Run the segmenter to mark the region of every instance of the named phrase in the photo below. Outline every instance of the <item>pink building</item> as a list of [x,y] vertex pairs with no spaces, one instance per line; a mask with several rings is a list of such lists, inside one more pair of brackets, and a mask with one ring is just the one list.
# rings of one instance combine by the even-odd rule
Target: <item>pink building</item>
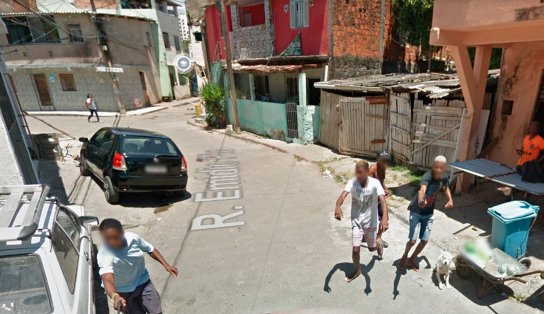
[[[464,144],[459,153],[459,160],[473,159],[479,156],[513,166],[519,157],[515,151],[521,147],[523,136],[527,133],[530,120],[537,120],[544,123],[544,3],[540,0],[435,0],[430,43],[437,46],[445,46],[451,50],[460,79],[467,108],[464,124],[466,130]],[[503,54],[499,87],[496,103],[487,111],[481,106],[484,102],[484,92],[492,48],[503,48]],[[469,53],[469,47],[475,47],[474,61],[472,63]]]
[[[231,39],[236,85],[240,99],[239,104],[241,127],[274,137],[289,139],[300,139],[304,142],[312,141],[318,136],[320,91],[314,87],[314,83],[332,78],[344,78],[375,74],[381,74],[383,61],[388,59],[392,24],[391,17],[391,0],[239,0],[226,7],[227,30]],[[224,62],[226,53],[219,12],[214,1],[210,1],[205,11],[207,53],[210,64]],[[255,126],[244,126],[244,115],[255,108],[251,104],[264,101],[270,109],[275,103],[278,114],[264,117],[251,117],[246,120],[269,122],[271,116],[284,115],[283,120],[273,124],[274,128]],[[301,116],[302,111],[304,116],[312,115],[314,130],[310,132],[301,130],[300,124],[308,125]],[[299,108],[309,106],[309,111]],[[395,62],[399,57],[391,57]],[[267,111],[259,109],[255,112]]]

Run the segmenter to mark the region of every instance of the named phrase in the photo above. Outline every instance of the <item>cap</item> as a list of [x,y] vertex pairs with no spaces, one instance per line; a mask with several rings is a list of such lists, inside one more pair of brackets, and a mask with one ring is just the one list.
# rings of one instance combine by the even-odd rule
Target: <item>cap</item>
[[442,155],[439,155],[435,157],[434,162],[447,163],[447,161],[446,157]]
[[388,152],[386,151],[382,151],[377,154],[377,160],[390,160],[391,158]]

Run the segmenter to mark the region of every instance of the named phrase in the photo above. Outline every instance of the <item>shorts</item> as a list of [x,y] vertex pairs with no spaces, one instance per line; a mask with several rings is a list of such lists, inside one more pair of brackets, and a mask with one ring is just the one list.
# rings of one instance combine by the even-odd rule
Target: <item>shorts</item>
[[424,241],[428,241],[430,236],[431,229],[433,221],[433,214],[423,215],[410,211],[409,222],[410,222],[409,233],[409,240],[417,240],[418,236],[415,231],[419,225],[419,239]]
[[364,237],[365,242],[366,242],[369,249],[371,248],[375,248],[376,246],[377,233],[377,228],[367,228],[363,227],[361,228],[357,226],[353,226],[352,229],[352,243],[353,247],[360,247],[363,241],[363,235]]

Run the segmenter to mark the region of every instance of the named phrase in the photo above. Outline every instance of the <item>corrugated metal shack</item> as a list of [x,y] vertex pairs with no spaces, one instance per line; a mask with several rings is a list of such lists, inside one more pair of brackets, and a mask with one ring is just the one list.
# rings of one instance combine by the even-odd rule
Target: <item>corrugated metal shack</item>
[[[321,89],[320,143],[340,153],[364,157],[375,157],[377,152],[388,149],[397,162],[405,163],[417,166],[427,167],[437,154],[444,155],[450,160],[456,160],[460,134],[463,129],[465,106],[458,78],[454,75],[431,73],[423,74],[405,74],[383,75],[352,79],[318,82],[314,86]],[[488,112],[482,116],[482,123],[487,123],[496,85],[497,71],[492,71],[488,82],[489,90],[486,94],[484,107]]]

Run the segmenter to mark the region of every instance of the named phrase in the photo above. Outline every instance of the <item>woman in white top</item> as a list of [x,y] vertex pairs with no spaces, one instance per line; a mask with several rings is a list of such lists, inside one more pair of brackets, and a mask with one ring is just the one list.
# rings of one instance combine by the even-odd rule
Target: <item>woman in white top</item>
[[87,96],[86,102],[85,104],[86,108],[90,111],[90,114],[88,118],[88,122],[90,122],[91,117],[94,115],[96,115],[97,122],[101,121],[100,120],[98,115],[98,111],[96,103],[95,103],[93,95],[90,92]]

